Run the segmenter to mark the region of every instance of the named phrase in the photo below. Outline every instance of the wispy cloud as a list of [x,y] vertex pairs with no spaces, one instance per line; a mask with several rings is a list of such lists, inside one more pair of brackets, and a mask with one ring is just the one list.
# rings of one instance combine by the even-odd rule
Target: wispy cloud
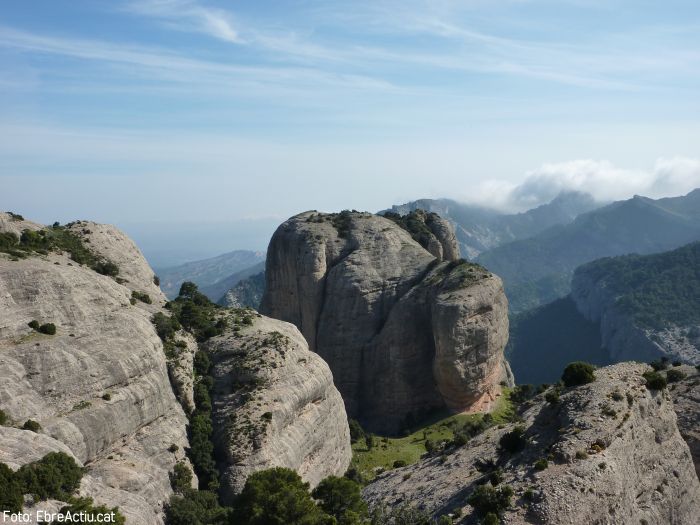
[[136,0],[128,3],[124,9],[130,13],[154,18],[175,29],[192,32],[200,32],[223,41],[239,44],[244,43],[234,21],[233,16],[226,10],[204,6],[194,0]]

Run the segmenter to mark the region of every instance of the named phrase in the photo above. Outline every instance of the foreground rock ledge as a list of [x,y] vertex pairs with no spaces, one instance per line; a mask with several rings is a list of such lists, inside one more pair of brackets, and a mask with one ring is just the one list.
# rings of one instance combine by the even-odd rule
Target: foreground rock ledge
[[[414,465],[388,472],[364,489],[364,495],[371,504],[394,507],[408,504],[420,506],[437,516],[463,509],[468,524],[477,522],[466,500],[479,483],[488,479],[477,468],[492,460],[503,470],[503,483],[515,490],[512,506],[504,514],[503,523],[580,524],[586,523],[615,524],[684,525],[695,523],[700,515],[700,486],[688,447],[679,433],[669,391],[648,391],[641,373],[650,368],[645,365],[623,363],[596,371],[596,381],[588,385],[565,390],[558,405],[547,404],[541,395],[529,402],[522,415],[530,442],[523,451],[512,455],[498,452],[499,438],[515,426],[511,424],[501,428],[491,428],[451,454],[427,458]],[[549,457],[549,467],[541,471],[534,469],[535,461]]]

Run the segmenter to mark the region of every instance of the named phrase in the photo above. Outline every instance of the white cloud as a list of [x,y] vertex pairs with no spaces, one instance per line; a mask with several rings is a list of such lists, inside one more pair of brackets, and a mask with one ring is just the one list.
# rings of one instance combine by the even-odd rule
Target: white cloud
[[626,199],[636,194],[654,198],[682,195],[700,186],[700,160],[680,157],[658,159],[650,171],[620,168],[605,160],[582,159],[558,163],[547,163],[536,169],[526,172],[524,181],[518,184],[498,181],[489,181],[481,184],[476,201],[495,207],[519,211],[529,209],[550,201],[563,191],[578,191],[588,193],[598,200],[602,202]]
[[132,13],[160,19],[170,27],[191,32],[200,32],[224,41],[240,44],[244,42],[235,26],[232,15],[228,12],[221,9],[212,8],[201,5],[193,0],[139,0],[128,4],[126,10]]

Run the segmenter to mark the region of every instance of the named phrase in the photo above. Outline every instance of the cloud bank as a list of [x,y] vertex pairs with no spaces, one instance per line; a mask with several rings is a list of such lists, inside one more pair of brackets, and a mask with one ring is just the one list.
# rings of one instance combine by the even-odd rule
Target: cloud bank
[[700,159],[678,157],[657,159],[652,170],[640,170],[620,168],[605,160],[581,159],[558,163],[546,163],[536,169],[526,172],[524,180],[520,183],[490,181],[482,183],[474,200],[482,204],[507,210],[520,211],[527,210],[550,201],[563,191],[578,191],[591,194],[595,199],[603,202],[627,199],[634,195],[641,195],[653,198],[683,195],[700,186]]

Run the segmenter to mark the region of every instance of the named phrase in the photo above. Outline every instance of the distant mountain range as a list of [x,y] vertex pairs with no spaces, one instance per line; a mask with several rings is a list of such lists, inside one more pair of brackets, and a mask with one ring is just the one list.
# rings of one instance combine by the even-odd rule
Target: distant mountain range
[[265,253],[260,251],[236,250],[211,258],[190,262],[170,268],[157,268],[156,272],[160,279],[160,286],[168,298],[172,299],[177,296],[181,284],[186,281],[194,282],[212,301],[217,301],[222,298],[224,294],[240,280],[260,271],[265,268],[261,267],[251,273],[245,273],[245,270],[265,262]]
[[632,253],[647,254],[669,250],[700,239],[700,190],[695,190],[686,196],[654,200],[649,198],[637,196],[580,215],[568,224],[551,227],[529,238],[517,240],[494,248],[480,254],[475,260],[503,278],[512,312],[521,312],[567,295],[570,290],[570,281],[576,267],[599,258]]
[[573,221],[579,215],[604,205],[595,201],[592,196],[579,192],[563,192],[550,202],[522,213],[514,214],[505,214],[496,210],[476,205],[461,203],[448,199],[422,199],[399,205],[394,205],[389,211],[404,215],[411,211],[418,209],[434,212],[450,221],[454,225],[463,258],[473,259],[483,252],[513,241],[534,236],[553,226],[567,224]]

